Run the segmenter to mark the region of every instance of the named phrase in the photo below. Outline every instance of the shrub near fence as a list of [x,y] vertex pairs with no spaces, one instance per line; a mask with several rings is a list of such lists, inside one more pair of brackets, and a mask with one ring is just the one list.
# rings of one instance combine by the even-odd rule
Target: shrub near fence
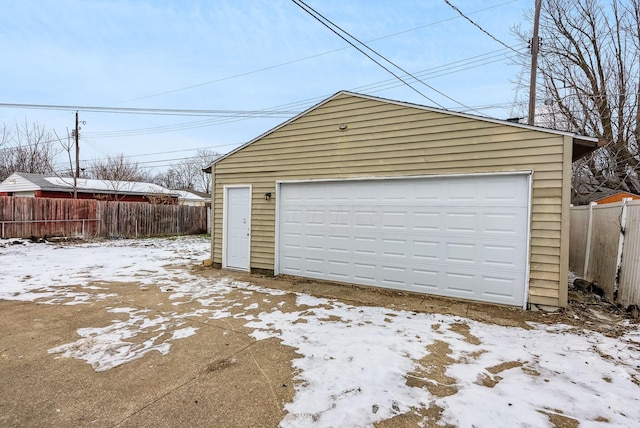
[[207,207],[176,205],[164,205],[141,202],[122,202],[85,199],[70,199],[14,197],[0,197],[0,216],[1,238],[49,237],[54,236],[77,237],[133,238],[142,237],[183,235],[205,233],[207,229]]

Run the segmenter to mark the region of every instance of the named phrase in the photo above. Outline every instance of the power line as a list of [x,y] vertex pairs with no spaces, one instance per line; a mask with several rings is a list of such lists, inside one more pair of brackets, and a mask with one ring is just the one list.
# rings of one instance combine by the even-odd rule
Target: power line
[[438,106],[444,108],[443,106],[427,96],[407,82],[395,73],[365,52],[350,40],[345,37],[333,28],[334,27],[341,32],[345,34],[393,66],[401,70],[406,74],[409,74],[392,62],[384,57],[332,22],[326,18],[321,14],[306,4],[301,0],[292,0],[294,4],[295,4],[331,31],[337,35],[379,66],[392,75],[397,79],[401,81],[411,89]]
[[321,23],[348,43],[409,87],[413,90],[445,110],[445,107],[428,97],[405,80],[397,75],[374,59],[349,40],[334,30],[334,27],[385,61],[415,80],[444,97],[468,109],[469,107],[457,100],[438,90],[404,69],[375,50],[330,20],[308,5],[302,0],[291,0],[296,4]]
[[[228,117],[218,117],[192,122],[155,127],[113,131],[93,132],[82,133],[85,139],[96,138],[118,138],[184,130],[217,125],[257,117],[236,116],[232,115]],[[509,58],[504,56],[504,49],[501,49],[465,58],[415,73],[415,76],[433,78],[463,71]],[[328,96],[324,95],[291,103],[253,111],[270,112],[288,112],[292,115],[296,114]],[[355,92],[374,93],[402,86],[397,79],[389,79],[350,89]],[[30,104],[44,109],[48,105]],[[212,111],[223,111],[230,112],[234,110],[208,110]],[[59,106],[69,108],[75,108],[79,106]],[[479,107],[470,108],[477,112]],[[11,149],[9,148],[0,148],[0,151]],[[55,142],[59,140],[55,139],[48,142]],[[178,109],[163,109],[167,110],[180,110]],[[526,45],[522,44],[519,48]]]
[[188,109],[166,108],[136,108],[114,107],[87,106],[73,105],[35,104],[0,103],[0,108],[13,108],[36,109],[55,110],[93,112],[155,115],[186,116],[203,116],[226,117],[231,116],[262,117],[270,117],[280,115],[290,115],[296,113],[291,111],[257,110],[204,110]]
[[[217,118],[165,126],[114,131],[92,132],[82,133],[85,140],[93,138],[118,138],[168,132],[172,132],[209,126],[247,119],[247,117],[236,118],[232,116],[228,118]],[[501,49],[465,58],[415,73],[416,76],[432,78],[455,73],[499,61],[503,58],[505,49]],[[328,96],[325,95],[259,110],[260,111],[281,111],[286,110],[296,114]],[[374,93],[402,86],[395,78],[382,81],[350,89],[355,92],[361,92]],[[481,108],[477,106],[471,109],[477,111]],[[10,148],[0,148],[0,151],[10,150]],[[46,142],[58,142],[57,138]],[[229,144],[225,146],[231,146],[237,144]]]
[[[505,57],[504,49],[501,49],[498,54],[456,65],[456,63],[451,63],[451,65],[444,65],[428,70],[415,73],[416,76],[430,79],[464,71],[475,68],[502,61],[511,57]],[[377,92],[401,86],[393,78],[385,81],[371,84],[360,87],[355,91]]]
[[194,148],[166,151],[140,154],[130,155],[123,155],[122,158],[129,158],[146,156],[155,155],[170,154],[190,151],[199,150],[215,149],[223,147],[236,146],[239,144],[227,144],[211,146],[198,147]]
[[[199,159],[199,156],[184,156],[186,157],[170,158],[153,160],[145,161],[135,161],[131,163],[139,166],[144,165],[148,165],[149,168],[157,167],[149,164],[152,164],[170,162],[182,161]],[[96,162],[100,160],[88,161],[85,160],[84,163],[90,165],[84,170],[93,170],[93,162]],[[60,167],[62,163],[58,163],[53,166]],[[110,158],[100,159],[101,160],[106,160]],[[117,158],[121,158],[118,155]],[[124,158],[127,156],[121,156]]]
[[[225,81],[240,77],[244,77],[253,74],[293,64],[348,49],[348,47],[336,49],[293,60],[242,73],[187,86],[144,96],[138,97],[115,103],[113,105],[121,104],[129,102],[142,100],[183,91]],[[452,17],[405,30],[389,34],[376,38],[370,39],[365,43],[369,43],[382,40],[400,35],[453,20],[458,19],[458,17]],[[469,14],[473,14],[483,12],[510,4],[518,0],[510,0],[505,2],[469,12]]]
[[[122,158],[130,158],[148,156],[185,152],[197,150],[212,149],[219,149],[225,147],[236,147],[240,144],[236,143],[232,143],[230,144],[225,144],[192,148],[188,149],[184,149],[168,151],[158,152],[145,153],[132,155],[123,155]],[[513,102],[509,102],[488,104],[484,105],[470,106],[469,109],[472,110],[488,108],[496,108],[507,109],[517,104],[523,104],[515,101]],[[177,158],[180,159],[187,159],[185,158]],[[166,161],[172,160],[171,158]]]
[[[165,163],[168,162],[174,162],[188,160],[199,159],[199,156],[190,156],[155,160],[145,161],[134,161],[141,168],[150,169],[174,166],[176,163]],[[235,143],[225,144],[184,149],[159,152],[146,153],[131,155],[122,155],[123,158],[129,158],[167,154],[207,149],[219,149],[223,147],[235,147],[239,145]],[[468,107],[473,110],[480,108],[507,108],[513,106],[517,102],[506,102],[504,103],[496,103],[488,105],[476,106]],[[93,160],[83,159],[82,162],[86,164],[95,161],[103,160],[109,158],[109,154],[105,158],[91,159]],[[64,168],[68,166],[65,164],[60,163],[53,166]],[[91,170],[91,167],[84,169],[87,170]],[[0,150],[7,150],[12,148],[10,148]]]
[[[188,123],[177,125],[167,125],[163,127],[147,128],[140,130],[108,131],[101,133],[88,133],[98,138],[105,138],[122,137],[155,133],[171,132],[214,125],[221,123],[226,123],[246,119],[241,115],[235,115],[233,110],[202,110],[158,109],[165,110],[162,114],[177,116],[182,112],[186,115],[192,116],[199,112],[208,113],[215,117],[215,112],[226,112],[234,118],[230,120],[218,119]],[[248,75],[337,52],[349,48],[345,47],[278,64],[247,72],[173,90],[158,93],[121,102],[126,102],[143,99],[193,88]],[[460,18],[452,17],[405,30],[370,39],[367,43],[381,40]],[[475,14],[507,5],[517,0],[512,0],[475,10],[467,14]],[[370,84],[354,90],[359,91],[369,87],[376,92],[399,86],[389,84],[386,89],[376,84]],[[323,97],[317,97],[303,102],[289,104],[300,108],[308,107],[310,101],[317,101]],[[59,110],[74,111],[83,106],[56,106]],[[153,109],[137,109],[147,111],[143,114],[154,114]],[[31,105],[35,108],[46,108],[46,105]],[[294,112],[280,112],[289,115],[297,114],[299,110]],[[272,118],[280,113],[271,110]],[[450,73],[442,73],[431,77],[437,77]],[[95,109],[103,110],[107,107],[95,107]],[[16,104],[16,108],[28,105]],[[461,14],[464,18],[469,19],[468,17]],[[455,71],[462,71],[471,67]],[[506,47],[512,50],[514,49],[508,46]]]
[[[459,8],[454,5],[448,0],[444,0],[446,4],[450,6],[452,8],[457,12],[465,19],[480,30],[491,38],[505,47],[513,50],[512,48],[491,34],[470,18],[463,13]],[[518,52],[514,50],[515,53],[519,53]]]

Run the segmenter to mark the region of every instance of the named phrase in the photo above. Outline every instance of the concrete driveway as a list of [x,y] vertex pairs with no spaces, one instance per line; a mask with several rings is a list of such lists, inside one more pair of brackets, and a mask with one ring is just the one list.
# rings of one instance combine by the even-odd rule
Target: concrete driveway
[[[0,301],[0,323],[3,327],[0,342],[0,378],[3,384],[0,399],[0,425],[20,427],[31,426],[116,426],[137,427],[144,426],[167,427],[190,426],[214,427],[235,426],[276,426],[284,416],[284,404],[293,398],[291,360],[295,355],[292,349],[281,345],[276,339],[258,341],[248,336],[250,330],[242,327],[246,320],[229,318],[204,321],[191,316],[187,323],[198,328],[199,334],[172,342],[171,351],[165,355],[157,351],[150,351],[142,357],[108,370],[98,372],[84,361],[72,358],[62,358],[47,351],[63,343],[72,342],[77,338],[77,330],[89,326],[108,326],[115,320],[127,318],[126,314],[113,314],[108,309],[121,304],[146,310],[149,319],[159,316],[158,303],[167,302],[168,295],[158,290],[133,288],[120,284],[112,284],[118,293],[117,297],[88,305],[69,306],[36,304],[28,302]],[[242,295],[238,295],[239,302],[250,303]],[[284,296],[284,301],[294,299]]]

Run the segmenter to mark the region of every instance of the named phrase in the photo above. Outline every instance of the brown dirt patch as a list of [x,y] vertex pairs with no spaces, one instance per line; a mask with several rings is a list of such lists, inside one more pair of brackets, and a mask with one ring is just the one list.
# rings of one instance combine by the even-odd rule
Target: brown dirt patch
[[550,422],[554,428],[577,428],[581,425],[578,420],[562,415],[562,411],[555,409],[551,411],[537,410],[541,413],[547,416]]
[[500,376],[491,376],[485,373],[484,373],[479,376],[479,377],[476,383],[482,385],[486,387],[492,388],[500,382],[503,378]]
[[509,362],[504,362],[495,366],[490,367],[486,369],[489,373],[494,374],[496,374],[513,368],[520,367],[524,365],[524,363],[520,361],[507,361]]
[[451,350],[448,343],[436,340],[435,342],[427,347],[428,355],[418,361],[418,368],[407,376],[406,383],[410,387],[425,388],[432,394],[439,397],[444,397],[454,395],[458,390],[455,379],[446,375],[447,367],[455,362],[450,356]]
[[454,323],[449,326],[451,330],[463,336],[468,343],[475,345],[480,345],[481,341],[475,336],[470,333],[470,327],[465,323]]
[[440,421],[444,409],[441,407],[434,404],[431,404],[428,408],[414,409],[410,412],[398,415],[392,418],[380,422],[373,425],[378,428],[418,427],[433,428],[455,428],[455,426],[448,424],[443,425]]

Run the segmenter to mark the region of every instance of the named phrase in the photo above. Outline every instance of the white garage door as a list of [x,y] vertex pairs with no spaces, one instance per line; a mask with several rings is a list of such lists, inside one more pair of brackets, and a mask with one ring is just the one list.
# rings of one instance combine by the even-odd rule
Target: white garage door
[[529,174],[454,176],[417,178],[281,183],[278,198],[278,232],[276,273],[287,274],[326,280],[376,286],[409,291],[521,306],[525,304],[527,269],[529,182]]

